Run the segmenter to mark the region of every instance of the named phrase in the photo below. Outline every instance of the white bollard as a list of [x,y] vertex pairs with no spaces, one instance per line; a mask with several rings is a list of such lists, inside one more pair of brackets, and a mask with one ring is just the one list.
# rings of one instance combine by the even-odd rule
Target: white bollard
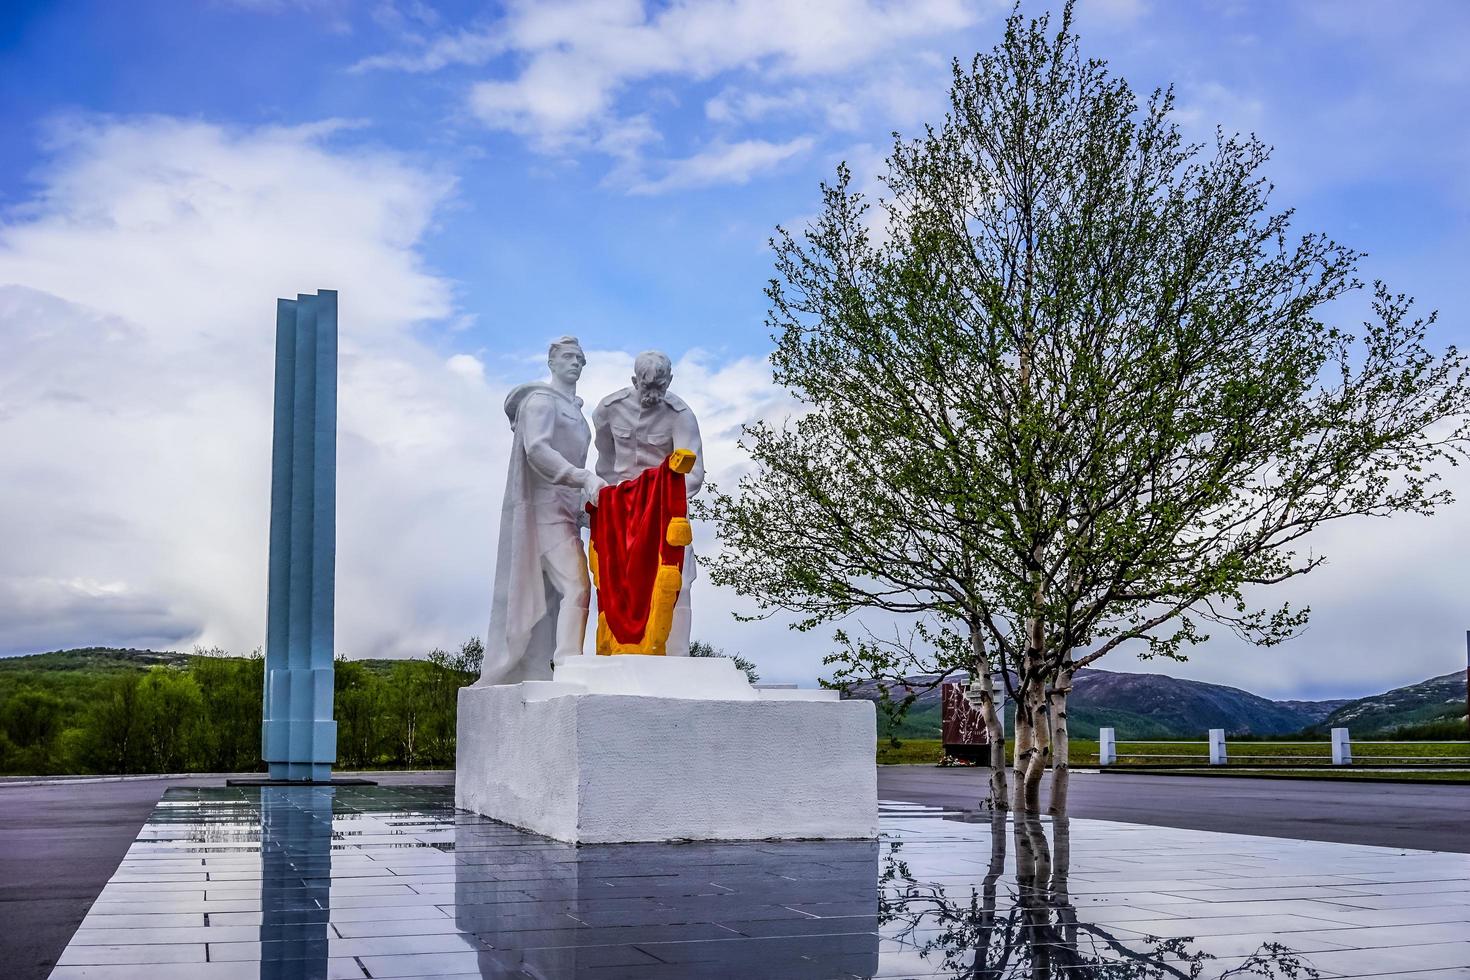
[[1117,760],[1115,734],[1115,729],[1111,727],[1107,727],[1099,729],[1099,765],[1104,766],[1115,764]]
[[1224,729],[1209,729],[1209,749],[1211,765],[1225,765],[1227,761],[1227,754]]
[[1333,765],[1352,765],[1351,743],[1348,729],[1338,727],[1331,729],[1332,761]]

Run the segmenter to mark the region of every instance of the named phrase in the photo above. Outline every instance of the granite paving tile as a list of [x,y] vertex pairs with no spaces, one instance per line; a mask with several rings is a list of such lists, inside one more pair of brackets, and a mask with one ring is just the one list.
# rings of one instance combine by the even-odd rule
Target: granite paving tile
[[158,928],[181,927],[203,927],[205,923],[203,913],[183,912],[139,913],[117,903],[119,907],[115,911],[111,909],[99,910],[95,904],[79,928]]
[[1322,969],[1335,972],[1342,976],[1362,976],[1380,973],[1433,969],[1459,969],[1470,975],[1470,942],[1460,941],[1369,949],[1357,949],[1317,953],[1312,955],[1313,963]]
[[[1365,911],[1328,900],[1290,899],[1281,900],[1269,898],[1262,898],[1257,900],[1202,902],[1191,905],[1188,910],[1188,917],[1192,919],[1206,919],[1237,916],[1291,914],[1337,922],[1352,922],[1352,918],[1344,918],[1349,913]],[[1166,915],[1178,910],[1176,905],[1159,904],[1152,907]]]
[[674,925],[649,925],[602,927],[582,926],[570,920],[564,929],[528,929],[509,932],[500,931],[480,937],[495,948],[526,949],[615,945],[671,941],[694,941],[737,938],[742,934],[734,930],[712,923],[690,923]]
[[1470,906],[1430,906],[1415,908],[1349,910],[1331,915],[1333,921],[1356,926],[1410,926],[1428,923],[1444,925],[1470,925]]
[[[1338,928],[1320,931],[1311,931],[1294,934],[1293,941],[1308,942],[1318,938],[1353,948],[1364,949],[1430,944],[1445,941],[1447,933],[1442,923],[1425,924],[1401,924],[1389,926],[1364,927],[1360,926]],[[1470,931],[1460,930],[1460,938],[1470,939]],[[1463,965],[1470,970],[1470,960]]]
[[1187,936],[1214,936],[1256,932],[1265,933],[1281,933],[1329,929],[1335,924],[1328,920],[1298,915],[1233,915],[1207,918],[1180,918],[1131,921],[1118,926],[1118,931],[1125,934],[1161,936],[1171,938]]
[[93,946],[72,944],[67,947],[57,961],[61,966],[184,963],[204,963],[208,959],[206,946],[201,943],[168,943],[168,944]]
[[742,920],[722,920],[716,923],[724,928],[748,937],[759,938],[810,935],[825,935],[879,933],[881,919],[876,915],[853,915],[815,918],[806,916],[786,919]]
[[255,962],[235,962],[231,963],[175,963],[149,964],[144,972],[135,965],[93,965],[59,966],[52,972],[50,980],[148,980],[260,980],[260,965]]
[[248,927],[200,927],[145,928],[79,928],[67,948],[74,946],[113,945],[140,945],[205,943],[211,941],[244,941],[258,937],[260,929]]
[[459,934],[462,930],[456,925],[455,920],[441,914],[438,918],[403,919],[399,920],[376,920],[336,923],[331,927],[341,938],[363,938],[442,934]]
[[420,906],[373,906],[346,908],[331,907],[330,912],[330,921],[334,923],[343,923],[363,921],[378,921],[400,919],[421,919],[429,915],[429,910],[436,907],[432,905]]

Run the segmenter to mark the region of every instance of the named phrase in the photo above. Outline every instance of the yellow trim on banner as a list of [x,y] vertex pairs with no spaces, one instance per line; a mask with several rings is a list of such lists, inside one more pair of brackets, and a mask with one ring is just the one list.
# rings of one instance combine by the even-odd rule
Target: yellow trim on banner
[[661,564],[656,575],[647,623],[642,641],[635,644],[620,643],[608,625],[604,614],[599,611],[596,638],[596,654],[601,655],[665,655],[668,636],[671,630],[673,613],[682,585],[682,577],[680,569],[672,565]]
[[669,545],[679,547],[686,547],[692,543],[692,529],[688,519],[681,517],[674,517],[669,520],[666,532],[666,540]]

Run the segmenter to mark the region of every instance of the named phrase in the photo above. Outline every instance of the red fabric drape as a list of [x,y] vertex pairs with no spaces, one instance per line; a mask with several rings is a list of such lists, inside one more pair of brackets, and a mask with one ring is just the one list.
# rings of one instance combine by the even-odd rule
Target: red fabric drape
[[666,533],[670,519],[688,517],[684,475],[673,470],[666,461],[648,469],[634,479],[601,489],[596,508],[589,508],[591,539],[598,561],[598,607],[619,643],[635,644],[642,641],[647,627],[655,579],[660,563],[682,569],[684,548],[667,544]]

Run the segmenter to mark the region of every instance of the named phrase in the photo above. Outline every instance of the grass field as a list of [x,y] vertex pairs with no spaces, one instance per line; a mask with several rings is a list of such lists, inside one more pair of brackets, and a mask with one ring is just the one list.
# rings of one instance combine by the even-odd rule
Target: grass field
[[1177,769],[1161,766],[1150,766],[1111,770],[1115,772],[1142,773],[1164,777],[1175,775],[1244,778],[1330,780],[1365,782],[1470,784],[1470,770],[1408,769],[1351,769],[1274,767],[1269,769],[1241,766]]
[[[1253,761],[1264,765],[1281,766],[1321,767],[1332,771],[1333,775],[1350,778],[1366,777],[1372,770],[1331,770],[1331,748],[1329,742],[1231,742],[1227,740],[1227,753],[1231,764],[1214,771],[1247,774],[1236,769],[1237,764]],[[1352,745],[1354,763],[1380,765],[1401,763],[1407,767],[1423,763],[1463,763],[1470,767],[1470,744],[1463,742],[1417,742],[1382,744],[1359,742]],[[1127,766],[1156,766],[1162,768],[1208,764],[1208,746],[1206,742],[1121,742],[1117,763]],[[943,755],[942,743],[936,739],[905,739],[897,748],[882,740],[877,747],[878,764],[937,764]],[[1071,745],[1072,764],[1079,767],[1097,766],[1098,743],[1093,740],[1073,739]],[[1410,774],[1428,777],[1435,773]],[[1454,778],[1436,781],[1462,781]]]
[[[1389,764],[1402,761],[1405,765],[1441,761],[1470,763],[1470,744],[1449,742],[1374,743],[1365,741],[1352,744],[1353,760],[1357,763]],[[1330,742],[1232,742],[1227,739],[1227,756],[1231,763],[1250,761],[1288,765],[1295,763],[1328,766],[1332,763]],[[1208,745],[1204,742],[1120,742],[1118,748],[1118,763],[1126,765],[1183,765],[1208,763]],[[1096,765],[1096,742],[1088,744],[1089,758],[1081,759],[1082,750],[1074,748],[1074,760],[1079,764]]]

